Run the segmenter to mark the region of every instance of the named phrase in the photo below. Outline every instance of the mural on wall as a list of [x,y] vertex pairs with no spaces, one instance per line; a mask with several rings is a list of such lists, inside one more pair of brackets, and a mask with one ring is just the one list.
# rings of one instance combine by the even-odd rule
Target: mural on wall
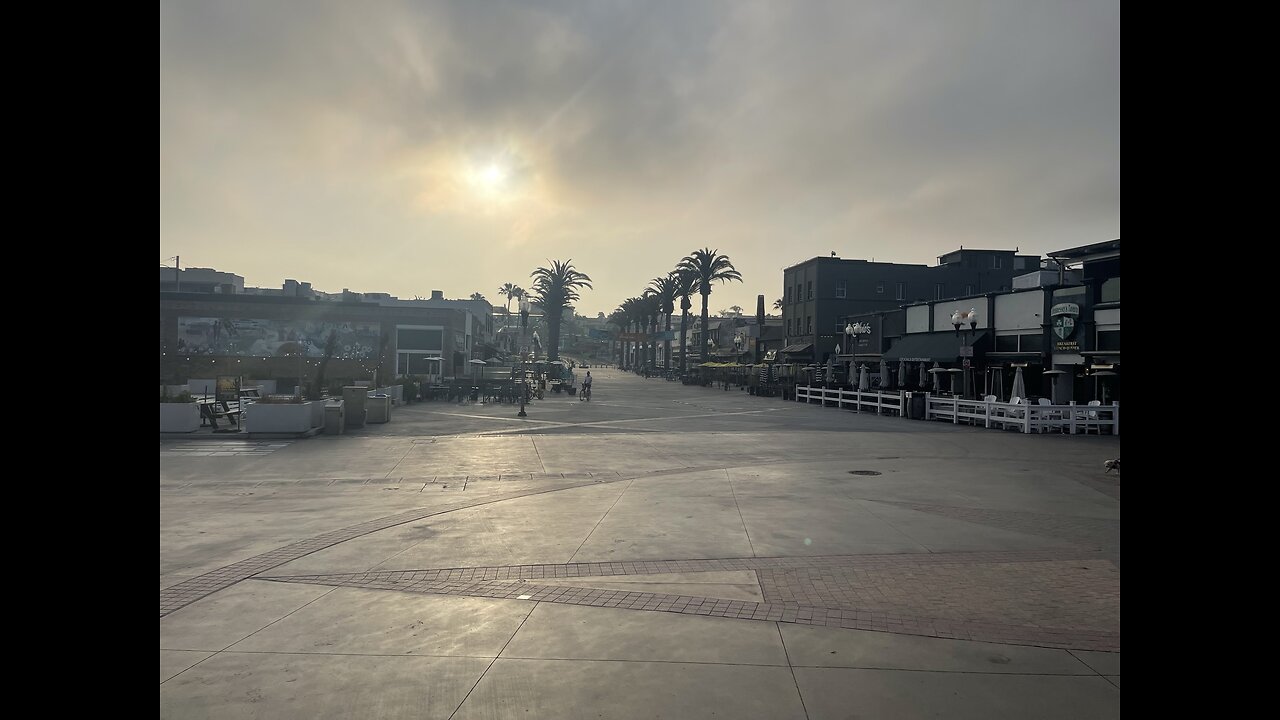
[[335,358],[365,360],[377,357],[380,328],[378,323],[352,322],[336,323],[287,320],[180,317],[178,321],[177,351],[200,355],[322,357],[327,336],[331,330],[337,330],[338,342]]

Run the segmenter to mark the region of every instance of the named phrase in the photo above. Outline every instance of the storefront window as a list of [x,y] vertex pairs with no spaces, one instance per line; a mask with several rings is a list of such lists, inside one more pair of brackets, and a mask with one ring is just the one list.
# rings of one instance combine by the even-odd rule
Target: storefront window
[[405,350],[442,351],[443,331],[439,329],[414,329],[402,328],[397,330],[397,349]]
[[1014,335],[1001,335],[996,337],[996,352],[1017,352],[1018,348],[1018,336]]
[[1099,302],[1120,302],[1120,277],[1115,277],[1104,281],[1101,287],[1100,299]]

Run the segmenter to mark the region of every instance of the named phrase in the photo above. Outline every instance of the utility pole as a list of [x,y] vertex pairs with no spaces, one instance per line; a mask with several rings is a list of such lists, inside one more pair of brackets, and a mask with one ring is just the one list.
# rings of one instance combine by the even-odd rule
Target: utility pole
[[180,256],[175,256],[175,277],[176,285],[175,292],[180,292]]

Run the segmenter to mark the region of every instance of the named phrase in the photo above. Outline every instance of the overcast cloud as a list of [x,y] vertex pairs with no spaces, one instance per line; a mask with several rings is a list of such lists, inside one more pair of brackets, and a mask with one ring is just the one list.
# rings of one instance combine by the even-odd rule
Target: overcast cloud
[[251,285],[278,287],[285,277],[312,282],[317,289],[391,292],[405,299],[439,289],[452,298],[479,291],[497,305],[499,284],[530,285],[529,272],[548,258],[569,259],[596,281],[578,310],[607,313],[693,249],[708,246],[729,254],[747,281],[715,290],[711,311],[780,295],[783,267],[819,254],[925,264],[960,246],[1044,252],[1120,237],[1120,3],[1017,1],[839,2],[586,2],[227,2],[163,0],[160,8],[161,258],[182,255],[182,264],[237,272]]

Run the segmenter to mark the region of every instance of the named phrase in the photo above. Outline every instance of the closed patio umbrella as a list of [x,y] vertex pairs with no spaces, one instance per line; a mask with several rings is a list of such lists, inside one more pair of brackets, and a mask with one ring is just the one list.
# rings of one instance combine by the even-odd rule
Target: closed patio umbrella
[[887,362],[883,358],[880,363],[880,390],[886,390],[891,389],[893,384]]
[[924,362],[919,363],[919,378],[918,382],[921,389],[923,389],[927,386],[928,380],[927,370]]
[[898,384],[904,389],[908,383],[907,367],[905,361],[900,361],[898,372]]
[[1013,397],[1025,398],[1026,394],[1025,382],[1023,375],[1023,368],[1020,366],[1017,367],[1010,397],[1011,402]]
[[935,392],[945,392],[942,382],[947,370],[941,367],[939,363],[935,361],[933,368],[929,369],[929,373],[932,378],[933,390]]
[[827,386],[833,384],[834,378],[835,353],[828,355],[825,377]]
[[861,369],[858,387],[860,391],[868,391],[870,388],[868,367],[864,364]]

